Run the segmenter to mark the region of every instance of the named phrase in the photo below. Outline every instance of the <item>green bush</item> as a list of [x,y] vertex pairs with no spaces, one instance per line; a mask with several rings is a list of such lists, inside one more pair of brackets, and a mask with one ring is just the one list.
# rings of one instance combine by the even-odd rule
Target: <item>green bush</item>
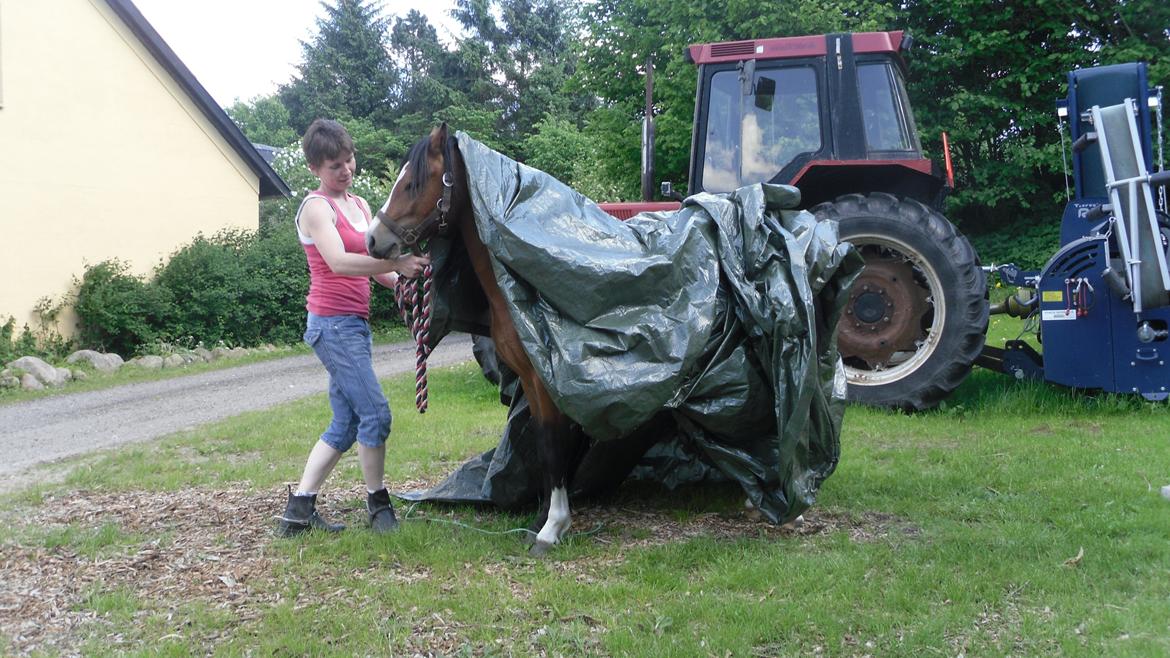
[[1027,270],[1039,270],[1059,247],[1060,223],[1056,221],[1045,224],[1024,225],[1011,232],[1005,231],[985,234],[967,235],[984,265],[1013,263]]
[[199,235],[189,244],[176,251],[167,263],[157,270],[154,283],[170,293],[175,302],[165,325],[159,329],[169,338],[192,336],[208,344],[222,341],[236,344],[236,330],[251,321],[251,310],[240,304],[242,291],[255,283],[246,278],[239,254],[247,248],[249,237],[239,232],[222,232],[210,238]]
[[74,307],[79,319],[78,339],[82,345],[105,351],[112,351],[122,355],[134,354],[141,345],[166,338],[168,322],[173,313],[173,300],[170,291],[129,273],[127,264],[114,259],[99,263],[87,269],[78,285],[77,301]]
[[241,255],[241,264],[249,284],[243,287],[240,302],[256,314],[252,326],[240,329],[239,340],[245,344],[265,343],[290,344],[300,340],[304,330],[305,318],[305,300],[309,283],[308,270],[304,252],[297,238],[292,221],[262,228],[253,242]]
[[4,364],[26,355],[41,355],[33,333],[26,324],[20,334],[16,334],[16,323],[15,318],[9,316],[8,320],[0,327],[0,365]]
[[167,335],[179,342],[223,343],[233,345],[255,345],[263,343],[292,343],[300,338],[304,323],[304,300],[309,283],[304,254],[290,223],[268,227],[261,232],[223,231],[211,237],[199,236],[176,252],[156,273],[154,283],[170,292],[175,301],[173,312],[165,328]]

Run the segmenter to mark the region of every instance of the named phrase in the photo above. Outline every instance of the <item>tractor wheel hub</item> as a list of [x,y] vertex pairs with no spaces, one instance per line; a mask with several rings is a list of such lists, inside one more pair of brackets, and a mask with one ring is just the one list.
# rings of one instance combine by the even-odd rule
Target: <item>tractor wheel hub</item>
[[924,333],[923,320],[930,308],[929,291],[917,283],[910,263],[900,258],[867,258],[865,268],[854,283],[845,319],[839,326],[839,346],[842,354],[862,360],[874,370],[889,366],[892,358],[897,352],[914,352]]
[[853,308],[854,314],[861,323],[875,323],[880,321],[884,316],[889,302],[883,292],[864,292],[856,297],[853,302]]

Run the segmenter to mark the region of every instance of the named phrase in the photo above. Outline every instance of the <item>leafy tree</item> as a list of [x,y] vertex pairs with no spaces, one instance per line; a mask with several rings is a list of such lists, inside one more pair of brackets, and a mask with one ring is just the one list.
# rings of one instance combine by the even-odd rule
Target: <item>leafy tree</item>
[[1086,15],[1073,23],[1070,31],[1084,34],[1095,63],[1103,64],[1133,61],[1144,61],[1150,63],[1150,78],[1158,84],[1170,83],[1170,4],[1157,0],[1093,0],[1088,2]]
[[451,126],[458,130],[463,130],[478,140],[498,151],[507,152],[508,146],[498,134],[495,129],[500,120],[500,110],[482,109],[470,105],[454,104],[435,112],[432,119],[428,124],[427,129],[441,121],[445,121]]
[[473,102],[490,94],[494,107],[500,110],[498,138],[507,153],[521,157],[520,146],[545,115],[564,116],[570,109],[569,97],[563,92],[564,84],[575,63],[569,41],[576,19],[575,11],[567,0],[458,0],[454,14],[471,36],[460,44],[461,64],[467,73],[477,73],[479,80],[471,79],[466,97]]
[[[598,201],[612,201],[640,198],[640,149],[641,127],[637,111],[624,104],[615,103],[611,106],[599,108],[587,117],[585,132],[592,143],[596,161],[590,174],[590,187],[599,191],[607,191],[611,193],[594,197]],[[664,179],[671,178],[669,173]],[[673,180],[682,180],[676,176]]]
[[545,119],[537,124],[535,133],[526,139],[524,149],[528,156],[526,163],[545,172],[566,183],[572,185],[577,177],[577,168],[580,163],[594,158],[595,154],[587,137],[570,121],[547,114]]
[[904,10],[897,23],[912,33],[921,47],[911,54],[910,90],[926,148],[937,149],[939,131],[949,130],[956,169],[958,191],[952,196],[947,214],[969,232],[1005,231],[1021,223],[1056,223],[1064,201],[1063,158],[1053,101],[1066,95],[1067,72],[1075,68],[1143,59],[1153,61],[1152,80],[1164,79],[1170,65],[1170,7],[1156,0],[1100,1],[1077,3],[1012,3],[995,0],[914,0],[896,3]]
[[397,173],[398,164],[404,157],[409,147],[409,135],[403,135],[387,128],[376,127],[368,118],[346,118],[342,117],[341,120],[354,141],[358,170],[358,175],[363,173],[378,179],[385,179]]
[[240,128],[251,142],[274,146],[278,146],[290,143],[297,139],[297,134],[290,125],[291,116],[288,110],[275,95],[255,98],[247,102],[237,100],[232,106],[228,107],[225,111]]
[[503,146],[497,135],[504,106],[495,86],[481,82],[486,50],[477,42],[468,39],[455,50],[448,50],[439,42],[436,30],[420,12],[412,11],[395,22],[391,37],[395,63],[399,70],[400,92],[397,102],[396,130],[409,144],[427,134],[433,126],[443,121],[496,148]]
[[[614,144],[637,150],[638,134],[623,117],[602,111],[596,114],[589,126],[580,129],[572,120],[549,115],[537,125],[535,133],[527,138],[523,145],[527,164],[547,172],[589,198],[603,201],[621,198],[637,193],[638,177],[617,175],[607,168],[607,163],[620,162],[621,158],[607,157],[602,150]],[[630,140],[624,142],[619,140],[609,141],[602,137],[611,129],[625,131]],[[603,120],[611,117],[616,120],[611,124]],[[620,186],[612,181],[620,181]]]
[[437,32],[424,15],[412,9],[407,15],[396,20],[391,35],[391,50],[398,73],[399,83],[396,110],[402,114],[421,113],[450,105],[458,93],[450,77],[456,66],[456,56],[445,48],[439,41]]
[[375,126],[388,127],[392,125],[391,94],[397,83],[397,72],[386,51],[389,18],[382,16],[379,8],[367,0],[336,0],[336,6],[321,2],[328,15],[317,22],[318,34],[311,42],[302,42],[303,62],[298,66],[299,76],[279,89],[280,99],[291,114],[293,128],[301,135],[315,117],[353,117],[369,119]]

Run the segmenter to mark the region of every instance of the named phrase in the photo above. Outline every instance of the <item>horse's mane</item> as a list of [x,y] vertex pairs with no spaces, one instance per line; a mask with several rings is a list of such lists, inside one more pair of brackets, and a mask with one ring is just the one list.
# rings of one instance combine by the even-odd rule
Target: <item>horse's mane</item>
[[415,197],[424,186],[429,178],[429,168],[427,164],[427,154],[430,140],[429,136],[425,136],[414,144],[408,153],[406,161],[403,165],[403,169],[410,168],[413,184],[409,190],[411,198]]
[[[410,150],[406,155],[406,162],[402,164],[402,170],[408,167],[411,172],[411,189],[409,193],[412,199],[419,196],[419,191],[423,190],[431,176],[431,167],[427,166],[427,153],[431,148],[431,136],[428,135],[414,143]],[[455,137],[451,136],[445,131],[447,137],[443,139],[442,150],[442,156],[453,166],[459,167],[461,160],[455,158],[455,151],[460,148],[455,141]]]

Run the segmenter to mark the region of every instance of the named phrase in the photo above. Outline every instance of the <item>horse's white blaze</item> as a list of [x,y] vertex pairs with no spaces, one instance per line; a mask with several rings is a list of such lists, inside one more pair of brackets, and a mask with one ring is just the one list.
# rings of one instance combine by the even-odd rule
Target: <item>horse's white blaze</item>
[[388,209],[395,190],[399,182],[400,182],[407,171],[407,167],[405,164],[400,170],[399,174],[391,188],[391,192],[381,210],[384,212]]
[[[379,212],[384,215],[387,211],[392,200],[394,191],[400,181],[406,172],[407,168],[403,166],[394,184],[392,185],[390,194],[384,203],[381,207]],[[381,223],[381,221],[376,215],[372,220],[366,232],[367,237],[372,233],[377,225]]]
[[551,544],[556,543],[571,523],[567,489],[562,486],[552,489],[548,514],[546,522],[538,534],[537,541]]
[[[407,171],[407,167],[403,166],[400,171],[398,176],[391,188],[391,192],[377,214],[372,218],[365,232],[365,238],[367,249],[371,249],[372,242],[375,232],[383,223],[379,215],[385,216],[393,198],[394,191],[401,180]],[[379,248],[381,252],[381,257],[388,257],[394,243],[399,241],[397,237],[390,233],[391,249],[387,250]],[[370,256],[377,256],[371,251]]]

